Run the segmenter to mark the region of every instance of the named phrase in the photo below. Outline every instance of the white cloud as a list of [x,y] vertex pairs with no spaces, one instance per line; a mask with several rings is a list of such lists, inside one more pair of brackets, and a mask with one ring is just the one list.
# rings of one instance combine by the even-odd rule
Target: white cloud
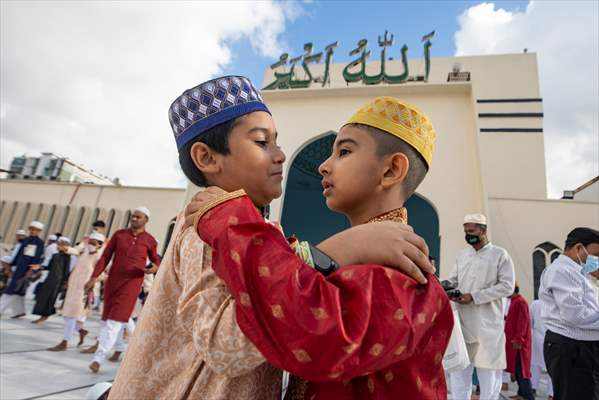
[[573,189],[599,174],[599,125],[598,121],[599,103],[599,3],[594,1],[531,1],[525,10],[513,12],[495,8],[494,3],[483,3],[467,9],[459,18],[460,29],[455,33],[456,55],[465,55],[518,52],[525,48],[537,53],[539,65],[540,84],[544,110],[544,131],[549,197],[561,197],[563,189]]
[[178,166],[177,155],[167,116],[168,106],[182,91],[219,73],[232,59],[230,46],[235,40],[247,39],[256,53],[274,58],[281,53],[281,36],[288,21],[297,18],[302,12],[301,6],[288,2],[259,1],[217,2],[6,2],[1,3],[1,21],[0,160],[2,167],[7,167],[12,157],[26,153],[35,155],[42,151],[50,151],[70,158],[108,176],[119,177],[126,184],[160,186],[183,186],[185,181]]

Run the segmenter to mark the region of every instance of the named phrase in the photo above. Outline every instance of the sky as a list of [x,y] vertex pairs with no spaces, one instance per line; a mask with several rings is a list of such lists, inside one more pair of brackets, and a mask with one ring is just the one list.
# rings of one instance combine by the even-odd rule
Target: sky
[[304,43],[313,42],[316,50],[338,40],[333,62],[349,61],[349,52],[362,37],[373,41],[387,29],[410,48],[421,47],[420,37],[435,29],[432,57],[512,53],[520,53],[524,47],[538,55],[541,94],[544,108],[544,129],[548,195],[553,199],[599,174],[599,1],[518,1],[489,2],[469,1],[322,1],[198,2],[122,1],[103,2],[1,1],[0,6],[0,167],[7,168],[14,156],[53,152],[110,177],[119,177],[123,184],[138,186],[185,187],[186,181],[179,168],[176,149],[166,113],[171,102],[186,89],[215,76],[230,73],[246,75],[260,86],[265,69],[285,51],[292,56],[301,54]]

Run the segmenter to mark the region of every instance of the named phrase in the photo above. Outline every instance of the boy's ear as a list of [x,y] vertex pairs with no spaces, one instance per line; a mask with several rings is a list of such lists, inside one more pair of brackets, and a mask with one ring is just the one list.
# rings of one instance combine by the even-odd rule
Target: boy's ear
[[195,142],[192,146],[190,150],[191,159],[192,159],[196,167],[204,174],[215,174],[220,172],[222,166],[221,163],[221,157],[218,157],[218,153],[214,152],[214,150],[204,143],[200,142]]
[[400,184],[404,181],[407,175],[409,170],[410,162],[408,158],[405,154],[398,152],[390,155],[386,161],[386,167],[381,184],[385,189],[390,188],[395,185]]

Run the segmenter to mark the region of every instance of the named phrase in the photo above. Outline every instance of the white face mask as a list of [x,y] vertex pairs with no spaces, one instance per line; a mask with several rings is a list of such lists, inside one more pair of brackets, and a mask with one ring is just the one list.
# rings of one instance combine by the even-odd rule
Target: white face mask
[[85,247],[87,247],[87,252],[91,254],[95,253],[97,251],[97,247],[95,245],[89,244]]

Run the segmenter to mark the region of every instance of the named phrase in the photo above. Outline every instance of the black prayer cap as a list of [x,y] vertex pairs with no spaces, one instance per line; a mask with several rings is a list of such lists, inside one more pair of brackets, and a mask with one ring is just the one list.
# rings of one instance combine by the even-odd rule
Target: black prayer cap
[[567,237],[565,245],[566,248],[569,248],[579,243],[586,247],[590,244],[595,243],[599,243],[599,231],[591,228],[585,227],[577,227],[570,232]]

